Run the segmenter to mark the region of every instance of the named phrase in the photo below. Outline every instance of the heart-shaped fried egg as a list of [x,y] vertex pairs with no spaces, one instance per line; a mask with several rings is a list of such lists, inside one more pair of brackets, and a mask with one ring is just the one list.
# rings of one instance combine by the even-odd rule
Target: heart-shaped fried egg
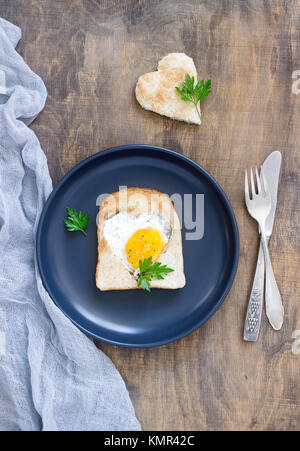
[[105,221],[103,232],[104,237],[107,241],[113,252],[130,271],[135,271],[139,266],[139,261],[151,257],[153,262],[159,258],[159,256],[163,251],[169,239],[171,230],[170,223],[162,216],[154,214],[142,214],[138,216],[125,212],[120,212]]

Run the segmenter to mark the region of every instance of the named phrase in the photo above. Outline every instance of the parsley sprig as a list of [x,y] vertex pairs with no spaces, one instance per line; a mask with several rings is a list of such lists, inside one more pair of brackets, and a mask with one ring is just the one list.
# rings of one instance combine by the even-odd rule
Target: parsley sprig
[[64,222],[68,231],[80,231],[86,236],[88,235],[87,234],[85,230],[88,225],[90,221],[89,214],[83,215],[82,212],[77,213],[75,209],[73,211],[71,208],[67,208],[68,218]]
[[152,256],[147,259],[142,260],[144,261],[139,260],[139,276],[138,280],[137,285],[142,287],[145,290],[149,292],[151,291],[150,289],[151,279],[153,277],[159,280],[164,279],[164,275],[174,271],[173,269],[163,265],[159,262],[152,263]]
[[201,122],[201,115],[198,106],[200,99],[207,97],[211,91],[211,80],[205,81],[203,80],[199,81],[194,87],[195,81],[194,76],[190,77],[187,73],[185,81],[181,83],[182,89],[178,87],[175,87],[176,91],[181,95],[181,100],[188,101],[193,103],[196,109],[196,110]]

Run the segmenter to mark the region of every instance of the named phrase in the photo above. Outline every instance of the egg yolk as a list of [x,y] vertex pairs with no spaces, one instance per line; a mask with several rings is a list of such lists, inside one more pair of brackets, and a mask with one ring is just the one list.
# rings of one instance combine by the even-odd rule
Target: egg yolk
[[143,229],[139,229],[131,236],[126,245],[125,250],[128,261],[135,270],[139,267],[139,261],[152,257],[152,263],[156,260],[165,247],[166,242],[162,236],[158,229],[152,228],[147,228]]

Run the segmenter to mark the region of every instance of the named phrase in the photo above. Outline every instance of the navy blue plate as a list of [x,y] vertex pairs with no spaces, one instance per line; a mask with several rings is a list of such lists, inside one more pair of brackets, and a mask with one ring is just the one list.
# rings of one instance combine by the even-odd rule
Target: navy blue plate
[[[233,282],[238,263],[239,249],[238,229],[232,208],[224,192],[212,176],[192,160],[171,150],[147,145],[129,145],[104,150],[84,160],[67,173],[54,189],[44,207],[37,232],[37,260],[43,283],[56,305],[83,331],[94,338],[116,345],[132,347],[148,347],[160,345],[176,340],[192,332],[204,323],[222,304]],[[163,290],[153,289],[150,294],[141,290],[100,292],[95,285],[95,271],[97,256],[96,216],[98,212],[96,201],[98,195],[117,191],[121,185],[153,188],[168,194],[204,194],[204,237],[200,240],[186,240],[184,223],[182,228],[184,264],[187,283],[182,290]],[[66,206],[90,214],[91,218],[87,238],[80,232],[68,232],[65,227]]]

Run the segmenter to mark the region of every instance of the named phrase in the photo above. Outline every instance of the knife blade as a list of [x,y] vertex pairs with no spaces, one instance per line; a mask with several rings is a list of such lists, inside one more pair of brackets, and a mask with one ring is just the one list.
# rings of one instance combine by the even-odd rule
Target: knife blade
[[278,186],[282,156],[279,151],[274,151],[266,158],[262,166],[267,182],[268,186],[270,190],[271,200],[271,209],[266,221],[265,230],[267,238],[270,238],[271,234],[272,234],[275,216],[277,203]]

